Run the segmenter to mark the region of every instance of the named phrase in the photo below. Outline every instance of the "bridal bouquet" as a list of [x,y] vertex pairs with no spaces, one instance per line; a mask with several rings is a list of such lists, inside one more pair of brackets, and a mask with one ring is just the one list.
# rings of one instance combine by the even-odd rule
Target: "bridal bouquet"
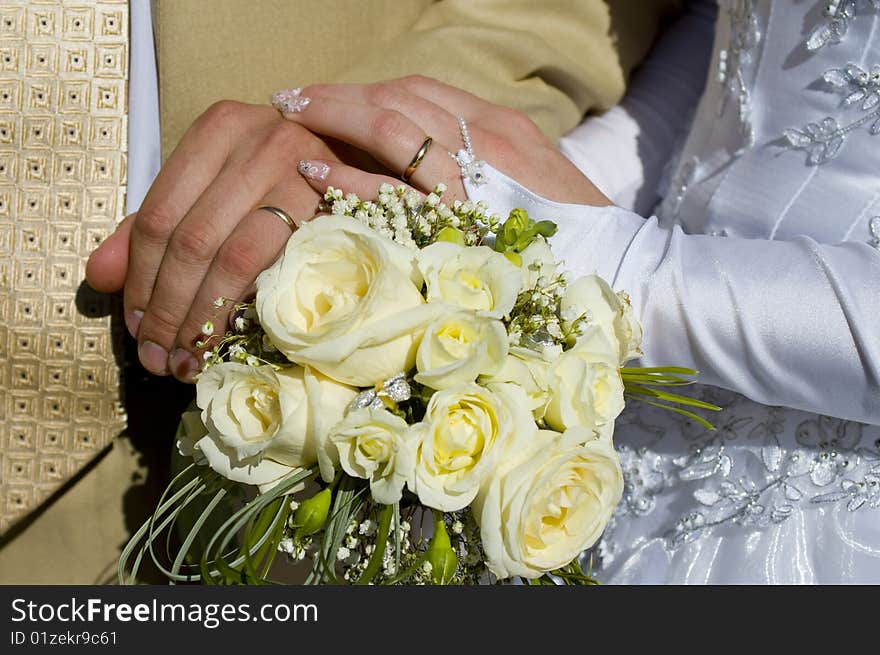
[[[519,578],[545,583],[591,583],[578,557],[598,539],[621,497],[624,480],[611,437],[627,395],[653,403],[710,406],[655,388],[686,383],[686,369],[621,369],[624,363],[640,354],[641,330],[626,297],[595,275],[570,281],[549,247],[556,226],[515,209],[503,222],[480,203],[442,203],[443,184],[426,197],[384,184],[374,202],[329,189],[319,216],[296,230],[278,261],[258,277],[255,301],[235,304],[218,298],[217,310],[233,307],[232,330],[217,335],[211,321],[204,325],[205,366],[197,381],[196,408],[184,414],[178,434],[179,451],[194,461],[173,481],[160,507],[123,552],[119,577],[133,581],[147,553],[171,580],[213,583],[263,583],[279,552],[313,584],[466,584]],[[163,531],[176,534],[180,545],[165,564],[155,551]],[[667,406],[703,422],[685,409]]]

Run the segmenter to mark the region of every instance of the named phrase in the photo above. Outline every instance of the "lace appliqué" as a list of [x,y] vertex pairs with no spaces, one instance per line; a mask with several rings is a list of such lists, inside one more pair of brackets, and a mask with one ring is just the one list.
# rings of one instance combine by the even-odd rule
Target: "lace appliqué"
[[880,134],[880,66],[874,66],[870,73],[851,63],[843,68],[829,70],[823,76],[823,80],[834,90],[844,96],[843,106],[847,108],[857,106],[865,114],[842,127],[834,117],[825,117],[820,123],[810,122],[802,129],[789,128],[784,131],[784,137],[793,148],[807,151],[809,165],[820,165],[836,156],[851,132],[869,123],[868,132],[872,135]]
[[787,521],[795,512],[826,505],[839,505],[851,512],[865,507],[880,508],[880,430],[857,423],[780,408],[763,406],[731,392],[703,386],[701,398],[725,408],[714,432],[709,432],[692,421],[658,415],[654,408],[633,407],[618,420],[618,428],[630,435],[641,434],[640,445],[620,445],[618,449],[625,480],[624,495],[597,553],[605,564],[612,562],[618,548],[613,534],[623,518],[648,516],[665,495],[682,511],[677,521],[662,534],[671,550],[697,539],[706,530],[724,525],[737,525],[755,530]]
[[873,216],[869,222],[869,231],[872,238],[868,242],[869,245],[876,249],[880,250],[880,216]]
[[753,52],[760,38],[757,18],[754,12],[754,0],[735,0],[728,8],[730,23],[730,41],[727,49],[719,51],[718,78],[723,87],[723,92],[719,115],[723,115],[730,104],[735,102],[742,134],[748,148],[754,144],[754,133],[751,121],[751,95],[744,78],[744,69],[752,60]]
[[840,43],[848,31],[850,23],[857,16],[859,4],[863,4],[876,9],[880,9],[880,0],[826,0],[821,3],[824,7],[825,22],[816,27],[810,34],[805,44],[808,51],[814,52],[827,45],[835,45]]

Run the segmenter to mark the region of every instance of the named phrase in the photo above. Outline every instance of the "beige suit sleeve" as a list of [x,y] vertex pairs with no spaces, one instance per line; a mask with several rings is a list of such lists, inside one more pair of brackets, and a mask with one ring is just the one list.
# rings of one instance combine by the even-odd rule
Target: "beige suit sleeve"
[[554,140],[578,124],[587,111],[608,109],[622,98],[630,71],[647,53],[664,21],[678,9],[681,0],[507,0],[441,0],[428,6],[412,29],[367,52],[357,64],[340,75],[338,81],[368,82],[413,74],[428,75],[467,90],[496,103],[524,111]]

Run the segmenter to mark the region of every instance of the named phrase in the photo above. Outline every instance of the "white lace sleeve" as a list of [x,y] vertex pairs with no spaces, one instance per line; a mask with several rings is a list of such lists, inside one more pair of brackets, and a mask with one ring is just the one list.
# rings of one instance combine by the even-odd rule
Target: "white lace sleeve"
[[714,0],[694,0],[658,41],[651,53],[631,80],[626,95],[619,105],[600,115],[589,117],[559,142],[560,150],[601,190],[618,205],[647,216],[658,200],[657,191],[662,174],[676,147],[683,139],[703,88],[712,47],[717,4]]
[[629,292],[644,329],[644,366],[679,365],[699,369],[701,382],[736,391],[763,404],[785,406],[880,425],[880,272],[880,252],[866,243],[821,244],[806,236],[780,241],[686,234],[678,227],[663,229],[654,217],[646,220],[632,212],[614,206],[599,208],[551,202],[536,196],[500,172],[487,165],[485,185],[467,185],[470,199],[486,201],[499,215],[513,207],[525,207],[533,216],[556,221],[560,229],[553,241],[554,250],[575,276],[596,272],[618,288]]

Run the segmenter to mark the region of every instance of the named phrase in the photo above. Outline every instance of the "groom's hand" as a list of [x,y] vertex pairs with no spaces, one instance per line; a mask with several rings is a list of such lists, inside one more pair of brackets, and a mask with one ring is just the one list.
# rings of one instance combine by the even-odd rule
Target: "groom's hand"
[[[198,371],[200,351],[195,347],[204,323],[218,312],[213,303],[219,296],[237,300],[249,292],[258,274],[272,263],[292,232],[284,221],[266,210],[254,211],[260,204],[280,208],[297,222],[313,217],[320,197],[297,173],[297,163],[304,158],[336,158],[324,142],[302,127],[283,119],[273,107],[225,101],[213,105],[191,126],[158,175],[137,214],[129,217],[90,257],[86,279],[97,290],[111,293],[124,288],[125,324],[138,341],[139,358],[146,369],[161,376],[170,373],[187,382]],[[224,332],[226,315],[217,321],[217,331]]]

